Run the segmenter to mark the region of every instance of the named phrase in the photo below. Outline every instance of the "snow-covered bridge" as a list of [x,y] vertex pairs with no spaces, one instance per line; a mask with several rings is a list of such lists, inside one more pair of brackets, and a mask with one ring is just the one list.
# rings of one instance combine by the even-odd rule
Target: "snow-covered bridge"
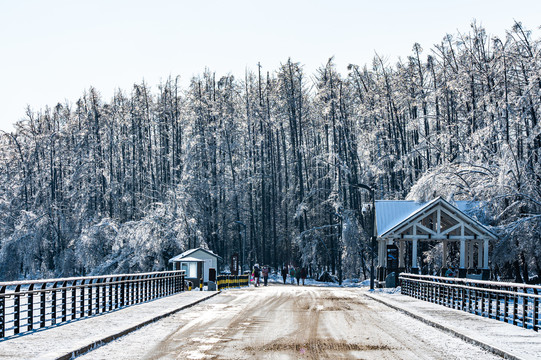
[[[315,359],[333,359],[338,357],[376,359],[385,358],[419,359],[428,358],[492,359],[503,356],[513,359],[534,359],[541,351],[541,339],[536,332],[425,301],[390,290],[370,292],[366,288],[320,287],[271,284],[267,287],[248,287],[218,292],[186,291],[85,319],[50,328],[46,331],[34,331],[27,335],[15,337],[0,343],[2,358],[68,359],[80,355],[82,359],[185,358],[249,359],[254,357],[295,359],[305,357]],[[417,293],[427,294],[424,288]]]

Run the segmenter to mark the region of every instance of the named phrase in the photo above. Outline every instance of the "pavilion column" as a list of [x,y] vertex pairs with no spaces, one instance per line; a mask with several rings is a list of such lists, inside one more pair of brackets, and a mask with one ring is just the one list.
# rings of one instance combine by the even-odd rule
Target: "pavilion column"
[[482,269],[484,265],[483,258],[483,254],[481,241],[479,241],[478,243],[477,241],[478,255],[478,260],[477,269]]
[[[465,277],[466,273],[465,265],[466,261],[466,241],[463,237],[460,240],[460,260],[459,277]],[[462,232],[463,234],[463,229]]]
[[484,280],[488,280],[490,279],[489,260],[489,240],[488,238],[484,238],[483,247],[483,262],[482,279]]
[[385,246],[385,240],[381,239],[378,242],[378,263],[379,267],[384,267],[385,265],[384,260],[385,262],[384,250],[383,250]]
[[446,269],[447,268],[448,250],[448,242],[447,240],[443,240],[442,257],[442,269]]
[[418,253],[418,239],[413,239],[412,244],[412,273],[419,273],[418,265],[418,261],[417,257]]
[[488,265],[489,257],[489,240],[490,239],[486,238],[484,240],[483,252],[484,256],[483,265],[483,269],[489,269]]
[[405,268],[405,263],[404,258],[405,260],[405,242],[403,241],[399,241],[399,263],[398,267],[401,269]]
[[473,241],[468,241],[468,269],[473,269]]

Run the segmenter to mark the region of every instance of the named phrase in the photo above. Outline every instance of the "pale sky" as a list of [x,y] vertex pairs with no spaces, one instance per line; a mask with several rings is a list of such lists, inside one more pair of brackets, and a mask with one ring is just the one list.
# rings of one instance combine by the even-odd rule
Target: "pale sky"
[[411,54],[413,43],[419,42],[427,54],[433,44],[440,42],[446,33],[468,32],[473,19],[486,28],[489,34],[503,37],[515,20],[520,21],[538,37],[541,23],[541,1],[537,0],[408,0],[328,0],[294,0],[250,1],[220,0],[189,1],[157,0],[148,1],[130,0],[0,0],[0,130],[11,131],[13,123],[23,118],[27,104],[35,110],[65,102],[73,103],[92,85],[109,101],[118,87],[129,92],[133,84],[143,80],[155,90],[159,81],[180,74],[182,87],[186,88],[190,78],[208,68],[220,76],[230,73],[243,78],[245,69],[256,70],[256,63],[261,62],[264,71],[274,71],[289,58],[302,63],[310,76],[333,55],[340,72],[347,74],[347,64],[370,64],[376,51],[392,63]]

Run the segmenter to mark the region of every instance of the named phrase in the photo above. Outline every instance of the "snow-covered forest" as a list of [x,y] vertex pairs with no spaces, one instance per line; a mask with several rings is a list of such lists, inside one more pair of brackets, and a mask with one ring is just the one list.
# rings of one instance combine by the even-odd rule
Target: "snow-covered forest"
[[105,100],[96,88],[88,89],[78,101],[36,111],[29,108],[13,133],[0,134],[0,274],[2,280],[165,269],[169,258],[193,246],[207,247],[226,259],[244,246],[246,261],[277,265],[293,263],[336,273],[342,265],[345,277],[367,277],[369,261],[370,193],[356,185],[363,184],[375,188],[376,198],[430,200],[434,198],[486,200],[489,205],[484,219],[501,238],[493,247],[491,264],[509,277],[541,274],[541,39],[535,39],[517,22],[502,39],[494,38],[475,22],[467,32],[444,36],[441,43],[425,50],[415,43],[411,53],[394,64],[377,55],[370,65],[350,65],[345,73],[339,73],[331,59],[314,74],[304,73],[302,64],[288,59],[277,70],[260,67],[241,78],[217,75],[210,70],[192,79],[171,78],[154,88],[142,82]]

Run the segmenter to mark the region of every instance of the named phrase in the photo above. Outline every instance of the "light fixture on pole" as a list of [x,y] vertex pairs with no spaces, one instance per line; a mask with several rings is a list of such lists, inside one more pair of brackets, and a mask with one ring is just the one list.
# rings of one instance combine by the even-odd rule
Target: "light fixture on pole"
[[376,245],[376,239],[375,228],[376,230],[375,221],[375,190],[367,185],[363,184],[350,184],[350,186],[355,187],[361,188],[369,191],[371,199],[372,205],[371,219],[372,224],[371,229],[371,244],[370,248],[371,258],[370,281],[370,289],[373,290],[375,281],[374,277],[374,249]]

